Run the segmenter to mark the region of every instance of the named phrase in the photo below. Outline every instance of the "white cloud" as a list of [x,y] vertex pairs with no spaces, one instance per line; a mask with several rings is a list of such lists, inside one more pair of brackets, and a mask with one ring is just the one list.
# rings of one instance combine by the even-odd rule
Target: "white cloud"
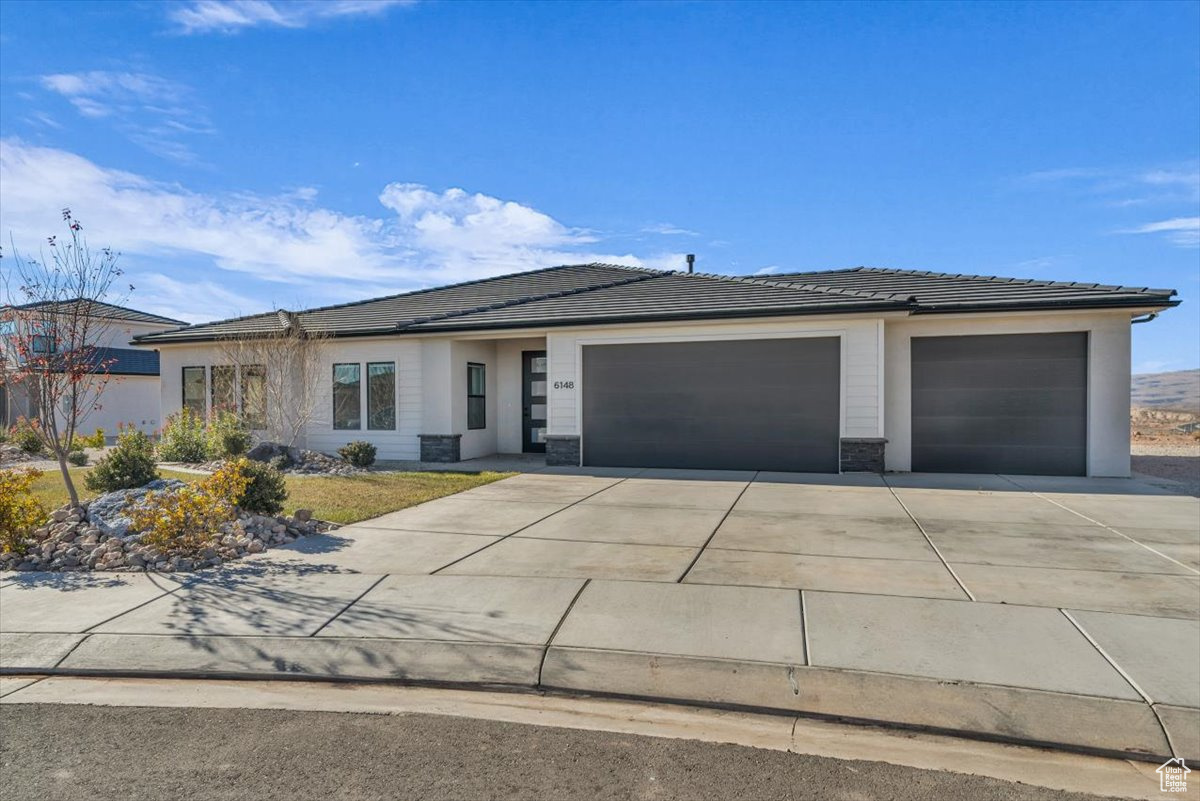
[[[531,206],[457,188],[438,192],[412,183],[388,183],[379,194],[380,215],[349,215],[316,204],[317,191],[307,186],[267,196],[242,193],[204,194],[100,166],[74,153],[0,139],[0,229],[6,242],[11,231],[18,248],[34,249],[55,229],[61,208],[71,207],[94,245],[111,246],[142,265],[155,264],[164,275],[150,286],[142,277],[137,295],[150,288],[161,312],[185,319],[210,319],[294,304],[301,294],[325,303],[568,263],[599,261],[680,270],[684,255],[664,252],[647,256],[606,252],[591,231],[566,225]],[[208,265],[196,293],[171,283],[172,265]],[[253,303],[237,285],[256,285]],[[223,278],[211,272],[213,267],[231,274]]]
[[1200,217],[1177,217],[1169,219],[1150,223],[1122,231],[1121,233],[1134,234],[1165,234],[1167,239],[1174,244],[1183,247],[1200,247]]
[[230,33],[257,27],[303,28],[321,20],[360,16],[379,16],[395,6],[412,4],[413,0],[287,0],[281,3],[268,0],[196,0],[188,4],[172,8],[168,15],[182,33],[189,34],[217,32]]
[[1080,167],[1051,169],[1029,173],[1019,180],[1026,185],[1065,190],[1100,199],[1109,206],[1122,207],[1154,203],[1193,202],[1200,198],[1200,162],[1183,162],[1149,168],[1131,169]]
[[641,232],[646,233],[673,236],[699,236],[698,232],[683,228],[670,223],[657,223],[644,227]]
[[751,274],[755,276],[767,276],[783,272],[783,267],[773,265],[760,268]]
[[213,129],[202,106],[196,102],[190,87],[155,75],[137,72],[99,70],[77,73],[61,73],[41,76],[39,81],[43,88],[65,98],[81,116],[91,119],[110,119],[118,130],[136,144],[161,157],[186,163],[196,160],[192,150],[180,138],[188,135],[213,133]]

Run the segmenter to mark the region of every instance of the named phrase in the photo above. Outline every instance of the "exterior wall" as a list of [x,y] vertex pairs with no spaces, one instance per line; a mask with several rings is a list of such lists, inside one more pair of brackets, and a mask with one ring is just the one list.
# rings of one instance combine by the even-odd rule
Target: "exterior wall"
[[883,380],[882,346],[883,342],[883,318],[868,316],[834,318],[806,317],[767,321],[719,321],[681,325],[675,324],[556,330],[547,334],[550,368],[549,435],[581,435],[582,348],[589,344],[630,343],[664,341],[823,336],[841,337],[841,437],[883,438],[883,409],[881,403]]
[[[326,347],[316,393],[314,413],[299,444],[314,450],[332,453],[350,441],[363,440],[375,444],[379,460],[415,460],[419,458],[419,434],[424,433],[452,433],[448,431],[423,431],[423,415],[424,401],[422,395],[423,343],[418,340],[394,338],[351,338],[331,341]],[[333,429],[332,371],[334,363],[358,363],[363,365],[362,404],[365,419],[366,406],[365,363],[395,361],[397,384],[396,394],[396,431],[386,431]],[[160,347],[160,388],[163,419],[182,408],[182,371],[183,367],[202,366],[211,369],[212,365],[228,363],[216,347],[209,345],[165,345]],[[445,406],[443,393],[437,405]],[[205,400],[211,404],[210,392]]]
[[[451,396],[450,400],[452,432],[424,432],[429,433],[462,433],[460,451],[461,458],[465,460],[496,453],[498,444],[497,381],[499,370],[496,342],[491,340],[466,340],[451,342]],[[486,428],[473,430],[467,429],[467,363],[485,364],[486,396]]]
[[1065,312],[1049,315],[1034,314],[923,316],[887,320],[886,325],[886,466],[889,471],[907,471],[911,469],[911,339],[916,336],[944,336],[1085,331],[1089,333],[1088,400],[1088,475],[1128,477],[1130,473],[1129,444],[1130,370],[1130,313],[1126,311],[1093,312]]
[[497,414],[496,419],[497,453],[521,453],[523,444],[522,424],[523,416],[523,375],[522,352],[527,351],[541,351],[546,349],[546,339],[533,338],[498,340],[496,344],[497,366]]
[[115,441],[120,425],[131,425],[149,435],[156,433],[161,426],[158,386],[158,376],[113,376],[108,381],[97,407],[81,416],[79,430],[81,434],[91,434],[97,427],[103,428],[109,442]]
[[[419,458],[419,436],[422,432],[422,374],[421,343],[393,337],[389,339],[350,338],[334,340],[326,345],[322,368],[319,372],[315,409],[306,434],[306,448],[332,454],[348,442],[362,440],[375,444],[379,460],[415,460]],[[366,425],[366,366],[367,362],[396,362],[396,429],[392,431],[367,430]],[[362,365],[361,403],[363,427],[357,430],[333,430],[332,376],[334,363],[358,363]]]

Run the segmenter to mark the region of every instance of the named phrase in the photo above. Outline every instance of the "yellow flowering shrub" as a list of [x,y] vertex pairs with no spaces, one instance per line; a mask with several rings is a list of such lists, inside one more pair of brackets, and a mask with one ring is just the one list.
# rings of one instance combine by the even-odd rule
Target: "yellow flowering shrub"
[[220,526],[234,519],[236,512],[236,502],[244,493],[249,480],[240,464],[229,461],[204,480],[173,490],[162,490],[149,493],[141,503],[127,508],[127,513],[131,521],[131,530],[142,532],[142,541],[166,552],[192,553],[199,550],[220,536]]
[[0,469],[0,553],[20,553],[24,551],[24,541],[32,530],[46,522],[47,513],[41,502],[32,495],[32,483],[43,474],[35,469]]

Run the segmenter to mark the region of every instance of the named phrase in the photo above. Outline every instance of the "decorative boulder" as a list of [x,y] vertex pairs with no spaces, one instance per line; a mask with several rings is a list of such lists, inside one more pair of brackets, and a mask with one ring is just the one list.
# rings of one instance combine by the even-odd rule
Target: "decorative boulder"
[[264,441],[257,444],[246,454],[247,458],[256,461],[270,463],[276,460],[283,462],[285,467],[302,461],[300,449],[286,446],[278,443]]
[[131,520],[123,513],[127,504],[140,502],[149,492],[167,489],[176,489],[185,485],[183,481],[175,479],[159,479],[139,488],[119,490],[99,496],[88,504],[87,513],[87,521],[109,536],[123,537],[127,535]]

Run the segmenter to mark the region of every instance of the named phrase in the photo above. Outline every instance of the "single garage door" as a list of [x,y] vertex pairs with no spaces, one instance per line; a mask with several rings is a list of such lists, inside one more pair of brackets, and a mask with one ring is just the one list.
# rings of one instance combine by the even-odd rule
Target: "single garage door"
[[583,350],[582,445],[584,465],[616,466],[835,472],[839,470],[839,338],[812,338],[718,341],[584,346]]
[[1063,475],[1086,474],[1087,403],[1087,333],[926,337],[911,340],[912,388],[912,467],[913,471]]

